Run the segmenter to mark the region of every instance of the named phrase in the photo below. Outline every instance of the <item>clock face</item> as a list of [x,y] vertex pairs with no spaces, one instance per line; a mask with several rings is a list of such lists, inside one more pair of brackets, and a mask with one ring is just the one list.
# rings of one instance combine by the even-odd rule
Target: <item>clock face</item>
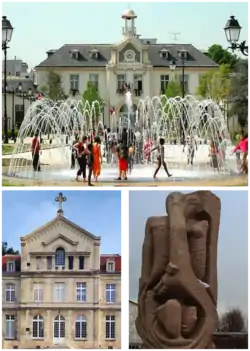
[[125,61],[128,62],[134,62],[135,60],[135,52],[132,50],[127,50],[125,53]]

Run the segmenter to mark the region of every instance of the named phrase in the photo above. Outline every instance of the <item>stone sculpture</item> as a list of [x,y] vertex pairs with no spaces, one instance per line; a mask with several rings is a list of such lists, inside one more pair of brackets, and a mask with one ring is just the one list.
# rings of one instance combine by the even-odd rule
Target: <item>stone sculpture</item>
[[172,349],[213,348],[212,335],[217,326],[217,248],[220,219],[220,199],[209,191],[199,191],[187,194],[177,192],[171,193],[166,200],[166,206],[167,216],[159,217],[150,217],[147,222],[142,253],[142,264],[141,277],[139,281],[138,316],[136,320],[137,330],[143,342],[143,348],[152,349]]

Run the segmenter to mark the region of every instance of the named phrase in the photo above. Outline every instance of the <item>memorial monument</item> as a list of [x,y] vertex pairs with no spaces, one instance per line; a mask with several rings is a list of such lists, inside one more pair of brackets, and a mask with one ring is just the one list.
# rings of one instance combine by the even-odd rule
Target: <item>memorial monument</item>
[[220,219],[220,199],[209,191],[199,191],[187,194],[173,192],[166,198],[166,206],[167,216],[157,217],[151,217],[147,220],[142,253],[142,268],[139,282],[138,315],[136,322],[137,330],[143,342],[143,348],[148,349],[194,349],[214,348],[212,336],[217,326],[217,248]]

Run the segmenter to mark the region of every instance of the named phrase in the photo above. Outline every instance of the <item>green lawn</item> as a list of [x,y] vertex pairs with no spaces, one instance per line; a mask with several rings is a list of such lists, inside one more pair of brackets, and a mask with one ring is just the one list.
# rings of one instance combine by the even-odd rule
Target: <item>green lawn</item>
[[27,186],[24,184],[20,184],[1,182],[0,185],[0,189],[4,189],[15,188],[24,188]]
[[27,186],[24,184],[20,184],[22,183],[16,184],[11,182],[7,180],[3,180],[2,182],[2,186],[9,186],[14,187],[18,186],[16,187],[21,186]]
[[2,155],[7,154],[8,154],[12,153],[14,148],[14,144],[2,144]]

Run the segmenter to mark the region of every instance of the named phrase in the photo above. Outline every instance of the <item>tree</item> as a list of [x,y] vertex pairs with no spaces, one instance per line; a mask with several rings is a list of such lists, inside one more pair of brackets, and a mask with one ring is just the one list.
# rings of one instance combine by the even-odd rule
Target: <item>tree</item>
[[230,114],[234,116],[234,115],[238,115],[238,123],[241,125],[242,133],[247,126],[248,122],[248,60],[242,60],[244,59],[238,61],[232,74],[231,81],[231,87],[229,99],[230,103]]
[[165,96],[168,98],[174,98],[178,96],[182,96],[182,87],[180,82],[176,75],[174,78],[175,79],[170,80],[170,82],[168,84],[167,88],[165,92]]
[[[83,102],[85,109],[85,116],[91,118],[92,118],[92,127],[96,127],[97,120],[100,116],[101,112],[101,108],[105,105],[99,94],[98,90],[95,85],[91,82],[90,81],[87,83],[87,87],[83,94]],[[88,127],[89,129],[90,120],[88,120]],[[87,109],[87,113],[86,115],[86,111]],[[94,104],[92,103],[97,102]]]
[[245,319],[241,310],[237,308],[234,308],[223,314],[221,318],[219,320],[218,331],[223,332],[246,332],[247,328],[246,327],[246,323]]
[[216,44],[215,44],[210,47],[209,47],[208,51],[206,55],[215,62],[219,65],[227,64],[232,70],[235,66],[235,65],[239,59],[236,55],[231,53],[220,45]]
[[2,256],[3,256],[7,254],[11,254],[16,255],[14,254],[19,254],[19,251],[18,250],[14,250],[12,247],[8,247],[8,243],[6,242],[2,242]]
[[62,100],[66,98],[67,97],[63,89],[62,84],[62,79],[60,75],[52,71],[50,71],[47,75],[46,82],[47,83],[39,88],[40,91],[45,97],[50,99],[54,101]]
[[208,72],[201,77],[197,89],[197,94],[204,98],[210,98],[217,102],[217,103],[222,102],[227,99],[230,93],[231,89],[230,66],[227,64],[222,64],[218,69]]

